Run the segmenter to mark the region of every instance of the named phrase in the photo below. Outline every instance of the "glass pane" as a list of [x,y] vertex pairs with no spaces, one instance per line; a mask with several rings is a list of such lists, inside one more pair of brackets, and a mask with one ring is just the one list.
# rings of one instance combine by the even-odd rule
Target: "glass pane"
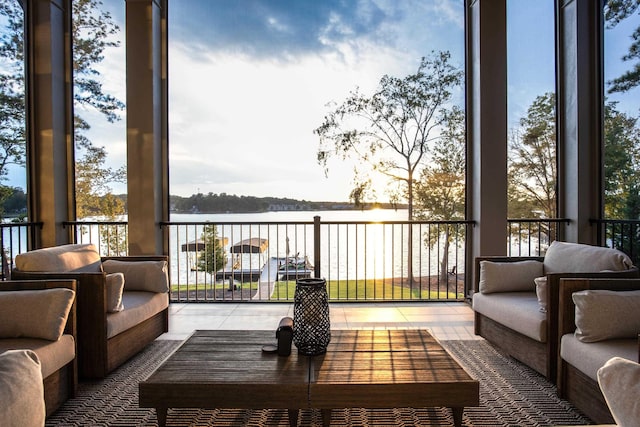
[[125,2],[118,0],[81,0],[73,2],[74,84],[74,96],[76,164],[76,205],[78,219],[97,218],[111,220],[121,219],[125,213],[126,185],[126,126],[124,101],[126,96],[125,49]]
[[637,1],[609,0],[605,6],[604,63],[605,97],[604,141],[605,209],[605,219],[640,219],[640,163],[640,130],[638,126],[638,115],[640,111],[640,77],[637,72],[640,65],[639,49],[640,37],[640,19]]
[[556,195],[555,191],[556,169],[555,77],[555,45],[554,0],[537,1],[519,0],[508,0],[507,5],[508,89],[508,157],[509,187],[508,218],[556,218]]
[[[350,199],[385,202],[392,200],[406,204],[406,187],[398,186],[401,181],[388,179],[390,172],[406,178],[405,157],[392,155],[383,140],[372,155],[369,144],[357,156],[351,148],[347,157],[321,149],[320,129],[325,119],[356,92],[370,100],[379,88],[384,75],[400,79],[417,74],[423,56],[430,61],[443,61],[437,52],[448,52],[445,63],[458,73],[464,71],[464,4],[463,0],[423,1],[297,1],[265,0],[261,1],[181,0],[169,4],[169,75],[170,189],[175,210],[203,212],[215,208],[205,206],[205,200],[219,194],[344,203]],[[454,107],[464,108],[464,93],[461,74],[456,74],[456,83],[446,88],[451,94],[435,111],[427,126],[428,154],[420,159],[414,177],[416,182],[422,178],[420,171],[439,160],[433,149],[443,140],[447,127],[435,124],[441,113]],[[351,115],[350,124],[359,129],[365,127],[370,117]],[[464,128],[450,130],[458,146],[464,147]],[[448,116],[452,127],[460,124],[462,113]],[[382,159],[393,159],[399,167],[392,171]],[[418,127],[409,122],[406,131],[413,137]],[[322,156],[328,156],[326,177]],[[436,76],[431,68],[425,74]],[[382,140],[390,135],[376,134]],[[374,166],[368,160],[379,161]]]
[[3,2],[0,6],[0,160],[0,217],[3,221],[7,221],[26,218],[27,212],[26,192],[25,141],[26,126],[25,111],[25,99],[24,30],[24,11],[18,2],[13,0]]

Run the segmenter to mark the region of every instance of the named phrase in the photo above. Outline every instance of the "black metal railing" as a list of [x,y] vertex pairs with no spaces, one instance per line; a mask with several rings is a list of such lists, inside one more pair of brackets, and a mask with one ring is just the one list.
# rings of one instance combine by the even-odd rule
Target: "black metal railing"
[[[323,221],[317,216],[312,222],[266,222],[258,223],[236,222],[215,223],[191,222],[168,222],[162,224],[168,231],[170,241],[172,301],[293,301],[296,278],[312,276],[327,279],[329,298],[334,301],[460,300],[466,296],[464,268],[466,238],[471,221],[387,221],[381,222]],[[263,251],[252,253],[234,253],[233,245],[248,239],[266,240],[268,244]],[[204,233],[207,227],[216,229],[215,235]],[[214,250],[219,244],[225,248],[223,252]]]
[[543,256],[550,244],[555,240],[562,240],[561,231],[562,229],[561,225],[570,223],[569,219],[555,218],[538,218],[534,219],[508,219],[508,237],[507,254],[510,256]]
[[[466,257],[465,246],[472,221],[387,221],[380,222],[325,221],[316,216],[313,221],[283,222],[167,222],[159,225],[168,232],[172,302],[262,301],[292,301],[296,279],[310,276],[327,279],[329,296],[334,301],[407,301],[462,300],[469,292],[465,273]],[[543,255],[552,241],[562,239],[562,225],[569,223],[567,219],[508,219],[507,254],[512,256]],[[127,221],[79,221],[63,223],[69,228],[72,241],[79,243],[95,243],[102,255],[127,255]],[[637,265],[640,261],[640,221],[618,220],[591,221],[598,229],[599,241],[602,246],[615,247],[630,255]],[[17,254],[35,246],[34,227],[42,225],[34,223],[3,224],[2,243],[9,260]],[[248,239],[268,242],[263,248],[253,253],[231,251],[233,245]],[[205,232],[207,228],[216,230],[208,238]]]
[[640,220],[617,220],[609,219],[607,220],[594,220],[590,221],[597,227],[598,240],[602,246],[612,247],[626,253],[632,260],[636,266],[640,266]]
[[69,230],[71,241],[81,244],[84,243],[94,243],[102,256],[119,256],[128,254],[128,223],[125,221],[69,221],[63,222],[63,226]]
[[37,234],[36,230],[42,228],[42,222],[17,222],[15,223],[4,223],[0,224],[0,239],[1,257],[2,261],[0,278],[5,279],[10,277],[10,272],[13,265],[13,260],[15,256],[36,246],[36,240]]

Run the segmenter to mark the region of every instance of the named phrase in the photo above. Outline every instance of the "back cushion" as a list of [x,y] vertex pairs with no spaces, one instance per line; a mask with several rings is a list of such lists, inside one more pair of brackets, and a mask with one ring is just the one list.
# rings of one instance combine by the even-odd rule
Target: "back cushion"
[[544,274],[557,273],[588,273],[604,271],[605,270],[616,271],[629,270],[633,265],[631,259],[624,253],[616,249],[573,243],[554,241],[550,246],[545,255],[544,260]]
[[24,337],[35,338],[57,341],[64,331],[68,316],[75,297],[75,292],[65,288],[54,288],[52,289],[36,290],[6,291],[0,292],[0,311],[2,318],[0,325],[0,338],[20,338]]
[[101,272],[101,259],[96,247],[92,244],[70,244],[40,249],[27,252],[20,254],[15,257],[16,268],[21,271],[38,272]]
[[104,271],[109,274],[118,273],[123,273],[124,277],[124,291],[145,291],[159,293],[169,292],[168,267],[166,261],[132,261],[106,260],[103,264]]
[[640,330],[640,291],[583,290],[572,294],[572,298],[575,304],[575,320],[576,328],[575,335],[581,342],[593,342],[611,339],[626,338],[636,339]]
[[481,293],[506,292],[529,291],[535,291],[535,284],[534,279],[543,275],[543,266],[541,262],[533,260],[525,260],[527,261],[506,262],[481,261],[480,266],[479,289]]

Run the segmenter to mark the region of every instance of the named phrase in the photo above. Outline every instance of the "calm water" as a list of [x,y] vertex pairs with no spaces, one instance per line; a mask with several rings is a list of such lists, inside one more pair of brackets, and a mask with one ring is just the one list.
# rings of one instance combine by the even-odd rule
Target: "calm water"
[[[241,254],[242,269],[258,269],[272,258],[282,258],[295,255],[306,256],[314,263],[314,230],[311,224],[266,225],[265,222],[313,222],[314,216],[319,216],[323,223],[320,233],[320,275],[328,279],[367,279],[387,277],[399,277],[407,274],[409,237],[413,243],[414,275],[437,275],[443,250],[440,244],[430,248],[425,245],[425,237],[429,231],[425,228],[414,227],[413,236],[409,234],[407,225],[373,224],[348,225],[330,223],[345,221],[406,221],[407,210],[377,210],[357,211],[294,211],[241,214],[171,214],[171,222],[216,222],[218,237],[224,238],[227,254],[231,245],[245,239],[252,238],[268,239],[269,245],[265,253],[260,255]],[[172,226],[170,234],[173,282],[191,283],[211,280],[206,274],[191,270],[196,262],[196,254],[183,252],[182,245],[200,238],[203,226],[186,226]],[[452,244],[449,251],[449,269],[456,264],[459,274],[464,266],[462,248]],[[247,224],[228,224],[240,221]]]

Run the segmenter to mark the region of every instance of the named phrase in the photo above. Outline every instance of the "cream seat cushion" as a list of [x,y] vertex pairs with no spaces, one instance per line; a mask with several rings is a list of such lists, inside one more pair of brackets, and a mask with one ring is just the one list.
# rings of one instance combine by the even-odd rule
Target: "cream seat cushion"
[[614,357],[623,357],[631,360],[638,357],[638,343],[637,339],[618,339],[587,343],[578,340],[574,333],[566,334],[561,337],[560,353],[561,358],[595,381],[597,381],[597,371],[610,359]]
[[547,318],[546,313],[540,312],[538,300],[535,291],[530,292],[510,292],[485,294],[479,293],[475,293],[472,300],[473,310],[503,325],[535,340],[541,342],[547,342]]
[[40,362],[43,379],[49,376],[72,361],[76,355],[74,336],[65,334],[61,336],[59,340],[53,341],[30,338],[22,338],[0,339],[0,352],[9,350],[26,349],[34,351],[37,355]]
[[107,338],[111,338],[124,331],[150,318],[168,307],[168,293],[161,293],[138,291],[125,291],[123,294],[123,300],[124,310],[116,313],[108,313],[107,318]]

